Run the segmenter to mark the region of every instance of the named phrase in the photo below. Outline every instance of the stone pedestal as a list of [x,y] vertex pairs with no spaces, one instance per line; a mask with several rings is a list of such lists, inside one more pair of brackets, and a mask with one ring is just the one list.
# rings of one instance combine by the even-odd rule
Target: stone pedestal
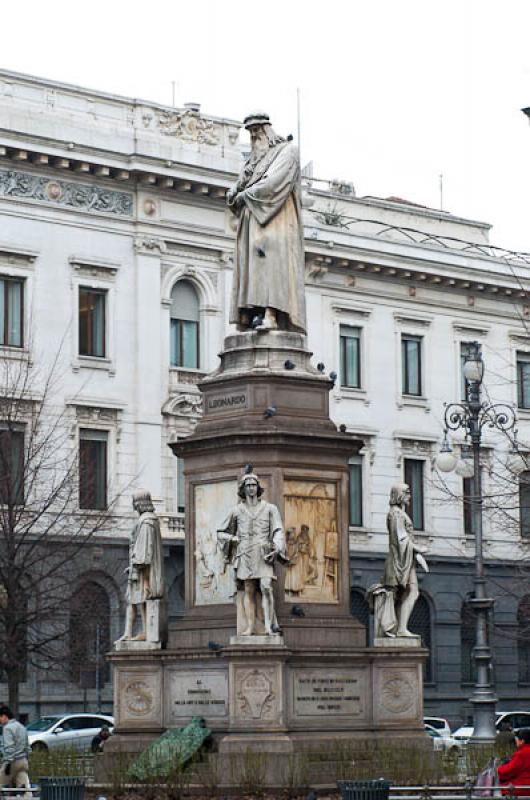
[[422,646],[421,637],[417,635],[410,636],[382,637],[374,637],[374,647],[377,647],[389,649],[395,649],[418,648]]
[[[227,337],[219,369],[200,383],[205,412],[193,435],[171,447],[183,459],[186,488],[186,614],[170,627],[167,651],[147,654],[118,652],[114,654],[116,731],[121,741],[139,741],[145,732],[183,725],[194,716],[202,715],[215,733],[221,752],[239,752],[251,747],[265,753],[290,752],[346,738],[370,738],[376,729],[388,737],[423,739],[422,666],[427,651],[400,638],[366,649],[364,627],[350,615],[348,524],[348,461],[364,444],[337,430],[329,417],[329,393],[333,382],[313,368],[302,335],[276,331],[239,334]],[[233,577],[220,560],[215,531],[237,500],[237,485],[244,465],[250,462],[265,488],[265,499],[278,506],[286,529],[291,562],[287,567],[278,566],[274,586],[276,612],[282,636],[237,636]]]

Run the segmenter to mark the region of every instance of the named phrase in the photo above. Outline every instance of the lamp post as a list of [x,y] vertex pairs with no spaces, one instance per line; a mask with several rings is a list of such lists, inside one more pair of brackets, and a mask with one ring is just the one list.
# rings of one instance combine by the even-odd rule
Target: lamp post
[[[494,741],[496,732],[495,725],[495,711],[497,700],[491,685],[492,659],[487,630],[488,615],[494,601],[486,595],[483,554],[482,510],[483,506],[480,463],[480,449],[482,430],[485,425],[503,432],[513,429],[516,422],[515,412],[510,406],[502,404],[488,404],[481,401],[481,388],[484,372],[480,343],[474,342],[469,345],[468,355],[463,368],[466,385],[466,398],[464,402],[447,404],[445,408],[445,431],[444,442],[436,464],[442,472],[450,472],[456,467],[458,473],[466,477],[474,477],[471,505],[475,538],[474,575],[474,596],[470,603],[475,613],[476,624],[473,654],[476,666],[475,684],[470,701],[473,705],[474,730],[470,741],[476,744],[484,744]],[[468,458],[468,469],[464,463],[460,468],[447,440],[447,431],[463,430],[472,452],[473,472]]]

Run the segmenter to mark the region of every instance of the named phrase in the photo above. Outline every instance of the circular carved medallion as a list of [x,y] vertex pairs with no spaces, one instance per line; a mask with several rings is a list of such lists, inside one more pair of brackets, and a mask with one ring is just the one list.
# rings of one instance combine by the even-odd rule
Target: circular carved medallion
[[54,181],[50,181],[46,187],[46,191],[48,196],[50,200],[54,200],[56,201],[60,199],[62,195],[62,187],[58,182]]
[[383,684],[381,694],[381,705],[388,711],[395,714],[407,712],[414,706],[414,693],[413,686],[407,678],[401,675],[395,674],[388,677]]
[[144,681],[139,680],[129,683],[126,687],[124,693],[126,707],[131,714],[140,715],[148,714],[153,708],[153,695],[151,689]]

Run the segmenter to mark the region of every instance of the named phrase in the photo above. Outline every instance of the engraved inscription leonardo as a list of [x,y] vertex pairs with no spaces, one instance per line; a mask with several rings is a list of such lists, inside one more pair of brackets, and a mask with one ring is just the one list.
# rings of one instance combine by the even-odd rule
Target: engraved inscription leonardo
[[237,392],[209,397],[206,403],[206,413],[214,413],[233,409],[238,410],[247,407],[247,396],[246,392],[243,391]]

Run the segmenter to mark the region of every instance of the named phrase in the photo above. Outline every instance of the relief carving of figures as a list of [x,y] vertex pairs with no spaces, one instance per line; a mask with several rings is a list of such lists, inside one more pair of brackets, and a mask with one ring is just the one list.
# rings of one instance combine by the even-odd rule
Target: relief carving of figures
[[233,498],[237,488],[237,482],[230,480],[194,486],[195,529],[194,549],[195,561],[195,586],[194,593],[196,605],[208,605],[232,603],[236,592],[234,574],[224,556],[222,544],[218,541],[217,530],[219,516],[228,514],[233,504]]
[[237,182],[227,193],[227,205],[237,218],[236,246],[230,322],[237,325],[239,330],[246,330],[257,324],[258,329],[282,329],[306,333],[306,321],[304,279],[305,265],[304,256],[299,153],[295,145],[274,132],[267,114],[260,112],[245,117],[244,124],[251,137],[251,153],[244,165]]
[[340,547],[336,521],[337,513],[336,485],[332,483],[290,480],[285,482],[285,514],[287,529],[287,553],[289,560],[285,577],[285,593],[286,601],[295,599],[310,603],[317,602],[334,603],[338,601]]
[[85,211],[96,211],[127,216],[132,216],[133,204],[132,194],[127,192],[119,192],[96,186],[85,184],[52,180],[46,177],[10,170],[0,170],[0,196],[21,197],[43,201],[51,202]]
[[198,112],[188,110],[184,112],[163,112],[158,115],[158,125],[161,133],[189,142],[194,142],[214,146],[219,144],[221,139],[221,128],[211,120],[201,117]]
[[411,499],[410,489],[407,484],[399,484],[392,487],[389,502],[390,507],[387,517],[387,527],[389,538],[389,551],[386,559],[384,575],[381,583],[371,586],[368,591],[370,607],[374,614],[375,624],[375,637],[408,637],[415,636],[408,629],[408,623],[419,593],[416,565],[420,566],[425,572],[429,571],[422,549],[415,544],[414,539],[412,522],[405,510]]
[[314,585],[318,576],[317,561],[315,552],[307,525],[302,525],[298,534],[295,528],[289,528],[286,533],[287,545],[287,555],[289,562],[286,572],[285,587],[286,593],[296,596],[303,591],[307,585]]
[[263,489],[258,477],[249,466],[240,481],[238,492],[240,500],[218,528],[218,538],[221,543],[226,561],[233,567],[237,589],[237,635],[248,636],[260,634],[260,619],[262,615],[264,634],[269,635],[280,634],[275,611],[273,584],[276,579],[275,564],[277,560],[285,562],[285,536],[279,511],[276,506],[261,499]]

